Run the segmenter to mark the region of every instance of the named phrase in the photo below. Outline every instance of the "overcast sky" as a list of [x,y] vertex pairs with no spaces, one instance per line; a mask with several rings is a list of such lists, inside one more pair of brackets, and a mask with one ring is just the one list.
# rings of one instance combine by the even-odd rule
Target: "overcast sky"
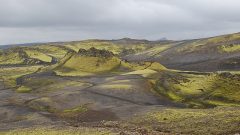
[[34,42],[61,41],[65,41],[89,39],[114,39],[126,37],[143,39],[156,40],[160,39],[164,37],[177,40],[212,36],[230,33],[240,32],[240,0],[0,0],[0,45],[7,44]]

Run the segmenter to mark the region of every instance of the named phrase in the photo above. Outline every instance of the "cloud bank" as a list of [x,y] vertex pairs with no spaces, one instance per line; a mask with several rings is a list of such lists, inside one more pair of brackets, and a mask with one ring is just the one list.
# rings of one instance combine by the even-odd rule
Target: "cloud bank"
[[29,42],[67,41],[74,40],[80,40],[92,38],[113,39],[126,37],[156,40],[165,37],[176,40],[183,39],[206,37],[229,33],[240,32],[240,7],[239,9],[240,1],[238,0],[168,0],[0,0],[0,44],[24,43]]

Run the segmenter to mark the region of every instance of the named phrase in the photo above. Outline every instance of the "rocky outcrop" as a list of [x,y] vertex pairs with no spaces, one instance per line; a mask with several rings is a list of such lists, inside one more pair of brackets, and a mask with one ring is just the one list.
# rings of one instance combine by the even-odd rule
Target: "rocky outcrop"
[[115,55],[111,52],[106,50],[100,50],[93,47],[88,50],[82,49],[81,48],[78,52],[78,54],[82,56],[98,57],[102,57],[109,58],[107,57],[112,57]]
[[25,58],[23,63],[27,65],[36,65],[49,64],[48,62],[41,61],[41,60],[30,58]]

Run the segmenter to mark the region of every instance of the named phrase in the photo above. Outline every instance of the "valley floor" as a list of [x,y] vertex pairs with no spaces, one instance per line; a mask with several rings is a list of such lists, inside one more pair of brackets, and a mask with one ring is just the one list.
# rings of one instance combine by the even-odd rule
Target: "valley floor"
[[[143,77],[136,75],[108,75],[89,77],[60,77],[48,74],[44,75],[37,74],[31,77],[33,82],[34,78],[38,84],[41,81],[51,81],[57,84],[56,86],[49,86],[36,88],[33,93],[17,93],[11,89],[1,89],[1,123],[0,127],[4,130],[21,127],[27,127],[32,124],[41,125],[59,122],[56,117],[60,117],[61,113],[67,110],[70,110],[75,107],[87,108],[86,112],[79,116],[79,121],[84,122],[98,122],[104,120],[125,120],[137,114],[144,113],[153,109],[161,109],[165,107],[174,107],[181,106],[157,94],[147,90],[150,87]],[[74,116],[72,120],[70,115],[67,121],[74,124],[79,124]],[[34,117],[34,120],[30,119]]]
[[34,73],[29,76],[25,76],[24,81],[20,81],[26,87],[34,87],[31,93],[19,93],[13,88],[6,88],[1,84],[0,96],[1,100],[0,105],[0,126],[1,134],[37,134],[46,133],[57,134],[60,132],[64,134],[144,134],[232,134],[240,132],[240,107],[218,107],[214,109],[187,109],[183,103],[174,102],[167,98],[160,95],[151,88],[152,87],[148,80],[152,79],[136,73],[121,74],[99,75],[84,77],[60,77],[49,72],[47,73]]

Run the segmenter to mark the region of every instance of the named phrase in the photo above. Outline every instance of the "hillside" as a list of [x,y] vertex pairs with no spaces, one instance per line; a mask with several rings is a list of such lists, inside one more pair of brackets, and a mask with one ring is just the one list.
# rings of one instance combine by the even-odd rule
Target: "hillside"
[[80,134],[108,134],[151,135],[194,134],[198,135],[207,134],[232,134],[239,133],[240,109],[240,66],[239,59],[240,33],[201,39],[177,41],[153,41],[125,38],[117,40],[91,40],[67,42],[46,43],[27,46],[15,46],[0,50],[0,134]]
[[87,50],[83,49],[79,49],[78,53],[73,53],[68,59],[55,69],[55,70],[58,75],[66,76],[85,76],[97,74],[110,73],[115,73],[119,72],[119,73],[123,72],[139,70],[150,69],[159,71],[165,69],[165,67],[158,63],[146,62],[139,62],[135,63],[131,62],[131,63],[124,61],[123,61],[116,55],[110,51],[105,50],[100,50],[93,47]]
[[45,54],[38,51],[39,50],[34,50],[19,48],[14,48],[12,49],[11,49],[4,51],[0,53],[0,65],[25,65],[40,64],[44,64],[51,63],[53,58]]
[[190,40],[174,42],[160,46],[155,47],[136,54],[129,55],[124,58],[126,59],[136,61],[148,60],[157,61],[161,63],[165,66],[169,68],[182,70],[203,71],[209,71],[232,70],[240,70],[239,62],[240,52],[239,46],[240,40],[240,33],[235,34],[225,35],[216,37],[201,39]]
[[[196,71],[210,71],[233,70],[237,70],[240,68],[239,65],[239,51],[240,33],[232,34],[209,38],[189,40],[177,41],[155,41],[141,40],[126,38],[121,39],[117,40],[91,40],[68,42],[50,43],[46,43],[32,46],[22,47],[21,48],[32,51],[32,53],[37,51],[45,55],[52,57],[55,61],[59,60],[65,56],[68,51],[77,52],[81,49],[89,49],[93,47],[97,49],[104,49],[110,51],[119,56],[125,60],[130,61],[145,61],[158,62],[171,69],[183,70]],[[15,62],[11,63],[24,63],[21,58],[17,58]],[[1,58],[2,60],[17,56],[12,56],[6,55],[5,58]],[[42,56],[38,56],[40,61],[49,62],[49,58],[47,61],[42,60]],[[8,49],[11,52],[16,52],[13,47]],[[36,55],[30,58],[36,59]],[[17,55],[16,53],[11,55]]]

